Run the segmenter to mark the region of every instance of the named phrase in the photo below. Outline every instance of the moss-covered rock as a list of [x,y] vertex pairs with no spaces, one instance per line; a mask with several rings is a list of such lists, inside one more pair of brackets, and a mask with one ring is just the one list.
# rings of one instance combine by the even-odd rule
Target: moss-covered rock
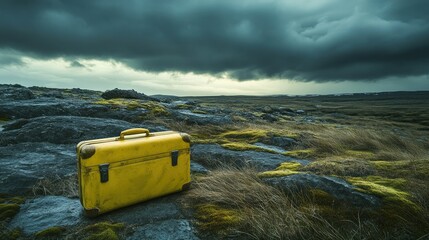
[[106,240],[118,240],[119,238],[115,231],[114,231],[111,229],[107,229],[103,231],[98,233],[95,233],[85,238],[85,240],[101,240],[99,239]]
[[232,227],[237,225],[240,221],[240,217],[238,212],[234,210],[225,208],[212,204],[203,204],[196,207],[196,214],[197,224],[200,229],[205,231],[226,232]]
[[255,142],[260,139],[267,137],[268,132],[267,130],[259,129],[243,129],[239,130],[230,131],[220,134],[220,137],[232,140],[239,140],[249,142]]
[[238,142],[229,142],[227,143],[221,144],[222,147],[232,150],[239,151],[255,151],[266,152],[275,153],[275,152],[268,149],[253,145],[248,143]]
[[299,170],[302,166],[300,163],[294,162],[283,162],[279,167],[272,171],[266,171],[258,174],[258,176],[262,178],[277,177],[286,176],[300,173]]
[[39,239],[53,238],[59,236],[66,231],[66,228],[59,226],[54,226],[38,232],[35,235],[36,238]]
[[20,210],[20,206],[17,204],[12,203],[10,204],[0,204],[0,221],[2,221],[6,219],[11,218],[16,215],[19,211]]
[[304,159],[305,158],[311,158],[314,154],[314,149],[301,149],[299,150],[295,150],[289,151],[284,153],[284,155],[296,158]]

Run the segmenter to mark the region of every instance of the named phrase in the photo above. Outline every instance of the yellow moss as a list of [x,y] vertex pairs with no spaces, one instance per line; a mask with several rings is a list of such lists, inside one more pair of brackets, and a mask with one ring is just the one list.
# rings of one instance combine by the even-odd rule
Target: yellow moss
[[236,142],[231,142],[227,143],[221,144],[222,147],[232,150],[240,151],[244,151],[248,150],[255,151],[268,152],[275,153],[275,152],[268,149],[262,148],[248,143]]
[[240,130],[230,131],[220,134],[220,137],[231,139],[242,140],[248,142],[254,142],[262,138],[268,137],[267,136],[268,131],[267,130],[257,129],[244,129]]
[[301,164],[300,163],[292,162],[285,162],[275,169],[276,170],[270,171],[266,171],[258,174],[258,176],[262,178],[274,177],[289,176],[287,175],[299,174],[300,172],[298,171],[301,166]]
[[4,220],[8,218],[10,218],[14,216],[19,212],[20,208],[21,207],[17,204],[0,204],[0,221]]
[[378,176],[369,176],[367,177],[353,177],[347,178],[348,181],[358,188],[359,191],[366,193],[372,194],[380,197],[386,202],[395,202],[401,204],[407,205],[415,210],[419,208],[415,203],[410,200],[411,197],[409,193],[399,190],[404,187],[406,183],[406,180],[401,178],[391,179]]
[[84,239],[89,240],[101,240],[99,239],[106,240],[118,240],[119,238],[117,234],[111,229],[107,229],[99,233],[94,234]]
[[103,222],[99,222],[99,223],[94,224],[86,227],[85,230],[88,231],[100,232],[105,230],[109,229],[117,231],[117,230],[121,230],[125,227],[124,224],[120,223]]
[[247,119],[243,117],[235,115],[231,117],[233,121],[238,121],[243,122],[247,121]]
[[373,165],[375,166],[376,170],[384,175],[397,177],[398,176],[413,176],[420,179],[429,179],[429,160],[422,159],[424,160],[415,160],[411,161],[407,160],[401,161],[372,161]]
[[196,207],[196,216],[198,227],[203,230],[214,231],[220,232],[218,231],[224,231],[239,223],[240,221],[240,217],[238,212],[233,210],[223,208],[216,205],[210,204],[203,204]]
[[169,115],[169,113],[166,107],[156,102],[152,101],[148,101],[141,104],[142,107],[150,111],[151,114],[155,116],[164,116]]
[[301,150],[295,150],[289,151],[285,153],[284,154],[284,155],[296,158],[308,158],[314,155],[314,150],[312,149],[303,149]]
[[66,229],[63,227],[58,226],[54,226],[44,230],[40,231],[35,234],[36,238],[44,238],[57,236],[62,234]]
[[193,110],[192,113],[199,114],[207,114],[207,112],[200,110]]

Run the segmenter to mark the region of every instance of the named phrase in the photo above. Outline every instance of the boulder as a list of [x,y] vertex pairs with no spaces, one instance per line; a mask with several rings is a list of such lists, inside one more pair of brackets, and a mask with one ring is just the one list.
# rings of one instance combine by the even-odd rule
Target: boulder
[[29,89],[20,85],[16,84],[17,85],[12,85],[0,84],[0,100],[23,100],[34,99],[35,97],[32,91]]
[[206,124],[221,125],[228,124],[232,122],[231,117],[228,115],[222,115],[224,116],[219,115],[205,114],[194,113],[189,110],[176,110],[172,112],[174,118],[179,121],[183,121],[189,124],[208,125]]
[[107,99],[121,98],[130,99],[138,99],[145,100],[158,101],[158,99],[150,97],[142,93],[140,93],[134,90],[124,90],[116,88],[114,89],[105,91],[101,96],[102,98]]

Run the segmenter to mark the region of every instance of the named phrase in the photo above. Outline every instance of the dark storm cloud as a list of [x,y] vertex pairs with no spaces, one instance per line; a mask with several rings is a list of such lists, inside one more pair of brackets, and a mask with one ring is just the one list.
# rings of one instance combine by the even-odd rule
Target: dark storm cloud
[[429,52],[429,3],[425,0],[406,1],[402,0],[363,0],[345,1],[341,0],[277,1],[259,0],[249,1],[211,0],[201,1],[193,0],[171,1],[109,1],[105,0],[91,1],[11,1],[0,2],[0,48],[12,48],[38,58],[50,58],[54,57],[112,59],[123,62],[136,69],[155,72],[170,71],[205,73],[216,75],[226,74],[240,80],[267,78],[292,78],[305,81],[356,80],[371,80],[394,76],[414,76],[428,74]]
[[72,61],[70,64],[70,67],[77,67],[77,68],[81,67],[85,67],[85,65],[84,65],[79,62],[75,60],[76,61]]

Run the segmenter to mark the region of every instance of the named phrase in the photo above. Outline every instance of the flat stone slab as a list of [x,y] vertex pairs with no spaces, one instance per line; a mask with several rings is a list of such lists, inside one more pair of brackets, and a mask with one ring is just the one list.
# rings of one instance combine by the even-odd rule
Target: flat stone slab
[[75,145],[73,144],[31,143],[26,142],[18,144],[0,147],[0,193],[19,194],[23,194],[31,189],[31,188],[36,182],[38,180],[48,176],[64,176],[76,173],[76,158]]
[[28,200],[22,205],[20,211],[12,220],[9,225],[10,228],[18,228],[22,229],[23,233],[27,235],[32,234],[50,227],[57,226],[72,226],[82,222],[82,210],[81,205],[78,199],[71,199],[59,196],[45,196],[29,200]]
[[259,171],[265,171],[274,169],[284,162],[298,162],[304,165],[308,164],[309,160],[301,160],[289,157],[283,155],[264,152],[248,151],[235,151],[226,149],[216,144],[194,144],[191,149],[192,153],[191,156],[192,160],[199,163],[208,168],[217,168],[223,166],[228,166],[243,167],[248,166],[256,168]]
[[154,240],[190,240],[199,239],[194,233],[192,228],[188,220],[182,219],[172,219],[164,221],[148,224],[136,228],[134,233],[126,239],[133,240],[139,240],[143,239]]

